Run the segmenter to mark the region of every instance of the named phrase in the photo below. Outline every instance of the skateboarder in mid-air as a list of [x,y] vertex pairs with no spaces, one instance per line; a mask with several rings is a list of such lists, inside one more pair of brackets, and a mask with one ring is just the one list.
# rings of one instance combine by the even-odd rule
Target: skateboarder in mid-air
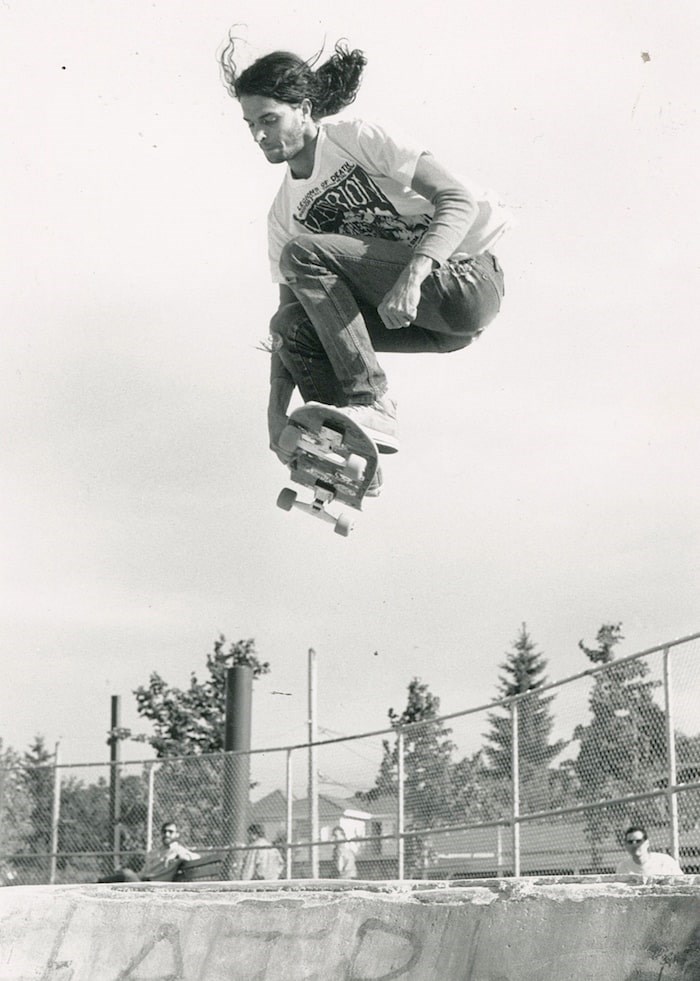
[[487,194],[456,179],[429,153],[393,139],[381,127],[358,120],[325,121],[355,100],[366,61],[363,52],[337,44],[331,57],[321,65],[280,50],[260,58],[240,72],[235,59],[235,41],[231,39],[220,57],[226,88],[239,102],[251,134],[269,162],[288,165],[268,216],[269,256],[273,280],[280,285],[280,305],[271,322],[272,355],[268,421],[271,448],[285,459],[278,443],[295,386],[304,400],[338,406],[373,438],[380,452],[391,453],[399,449],[396,409],[375,352],[448,352],[466,347],[498,313],[503,293],[503,273],[490,249],[506,228],[510,215]]

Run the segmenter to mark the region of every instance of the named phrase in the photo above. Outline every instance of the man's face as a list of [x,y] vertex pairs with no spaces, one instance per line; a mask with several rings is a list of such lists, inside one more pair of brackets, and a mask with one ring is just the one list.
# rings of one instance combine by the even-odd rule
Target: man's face
[[299,108],[264,96],[241,96],[240,102],[244,118],[255,141],[259,145],[269,162],[274,163],[288,162],[305,148],[304,136],[310,120],[310,104],[305,100]]
[[649,845],[648,841],[644,836],[641,831],[635,830],[628,833],[625,838],[625,846],[629,856],[641,858],[648,851]]
[[178,832],[176,826],[172,824],[168,824],[162,829],[161,836],[164,845],[169,845],[178,838]]

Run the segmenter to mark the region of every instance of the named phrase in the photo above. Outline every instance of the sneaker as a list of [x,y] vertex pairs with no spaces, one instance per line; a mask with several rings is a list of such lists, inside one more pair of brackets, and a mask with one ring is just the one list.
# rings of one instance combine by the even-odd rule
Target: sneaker
[[381,494],[383,483],[383,477],[381,467],[378,466],[372,479],[365,493],[365,496],[373,498],[377,497]]
[[400,444],[398,434],[396,403],[385,394],[369,405],[350,405],[339,407],[339,411],[353,420],[374,440],[380,453],[394,453],[398,451]]

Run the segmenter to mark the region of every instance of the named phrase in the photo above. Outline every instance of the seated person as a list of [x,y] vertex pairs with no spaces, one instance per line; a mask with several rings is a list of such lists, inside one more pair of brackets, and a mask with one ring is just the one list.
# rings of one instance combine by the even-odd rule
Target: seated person
[[174,864],[180,861],[198,859],[200,855],[182,846],[177,840],[179,835],[175,821],[165,821],[161,827],[161,834],[162,846],[151,850],[147,853],[142,870],[138,874],[129,868],[122,868],[107,876],[97,879],[100,883],[148,881],[161,878],[171,871]]

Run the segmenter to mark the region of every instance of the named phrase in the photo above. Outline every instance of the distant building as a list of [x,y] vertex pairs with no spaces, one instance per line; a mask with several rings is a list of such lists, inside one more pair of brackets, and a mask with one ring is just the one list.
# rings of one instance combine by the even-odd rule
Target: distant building
[[[353,799],[336,798],[320,794],[318,799],[319,839],[329,844],[319,846],[319,861],[331,863],[333,846],[331,837],[333,828],[337,826],[342,827],[358,855],[362,856],[365,847],[365,843],[353,843],[352,839],[366,838],[373,814],[358,807]],[[287,814],[287,798],[281,791],[276,790],[251,805],[250,820],[262,826],[268,839],[277,844],[286,842]],[[308,798],[292,800],[292,841],[305,842],[311,840],[311,833]],[[293,850],[294,865],[308,861],[308,848],[301,844]]]
[[[412,835],[412,815],[405,813],[404,865],[406,878],[468,878],[509,876],[513,874],[513,840],[511,828],[505,825],[459,831],[421,830]],[[398,817],[396,796],[385,795],[368,802],[318,795],[319,839],[329,844],[318,847],[321,876],[329,875],[332,852],[331,834],[334,826],[342,826],[348,839],[360,839],[355,845],[359,878],[388,879],[397,877],[397,843]],[[561,818],[547,821],[522,822],[520,826],[520,866],[522,875],[562,875],[613,874],[624,852],[618,836],[626,822],[597,844],[599,863],[593,863],[591,842],[586,836],[582,819],[575,822]],[[284,793],[276,790],[251,805],[251,820],[262,825],[269,840],[282,845],[286,839],[287,803]],[[687,815],[685,825],[680,834],[680,861],[685,873],[700,873],[700,827],[688,827]],[[310,840],[308,799],[292,801],[292,841],[303,842]],[[292,855],[294,875],[308,874],[309,848],[302,844],[295,847]],[[664,850],[668,843],[668,828],[648,828],[656,850]]]

